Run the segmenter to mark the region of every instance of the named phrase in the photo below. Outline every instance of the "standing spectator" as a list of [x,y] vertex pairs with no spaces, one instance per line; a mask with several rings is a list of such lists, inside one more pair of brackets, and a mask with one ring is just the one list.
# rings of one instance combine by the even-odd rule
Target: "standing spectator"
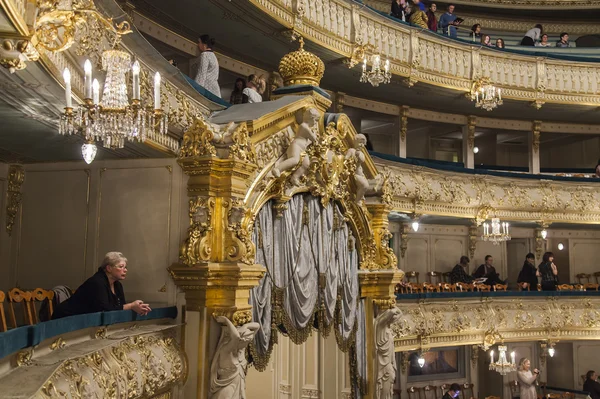
[[425,8],[424,4],[419,1],[421,0],[413,0],[414,4],[413,10],[410,16],[410,23],[421,28],[428,29],[428,19]]
[[447,12],[442,15],[439,20],[438,26],[442,31],[442,33],[447,35],[453,38],[457,38],[457,27],[460,22],[460,20],[457,21],[457,17],[453,13],[455,9],[455,4],[449,4],[447,8]]
[[406,22],[409,18],[410,10],[407,0],[393,0],[391,7],[391,15],[396,18]]
[[569,41],[569,37],[568,33],[564,32],[560,34],[560,40],[557,41],[556,46],[557,47],[567,48],[570,47]]
[[543,28],[541,24],[536,24],[535,27],[526,32],[525,36],[524,37],[521,42],[521,45],[526,46],[534,46],[536,42],[537,42],[541,39],[540,38],[543,33]]
[[230,97],[230,103],[233,104],[239,104],[243,103],[243,91],[246,86],[246,82],[245,79],[241,78],[237,78],[235,82],[235,85]]
[[520,393],[520,399],[537,399],[536,380],[539,376],[539,370],[534,368],[533,372],[530,370],[531,364],[529,359],[522,358],[519,364],[519,368],[517,372],[517,378],[519,383]]
[[535,257],[533,253],[529,253],[526,255],[526,259],[520,272],[518,277],[517,282],[519,286],[522,290],[533,291],[537,290],[538,278],[539,274],[536,269],[534,265]]
[[197,63],[198,67],[195,80],[198,84],[215,95],[219,97],[221,96],[220,88],[218,83],[219,71],[219,66],[218,61],[212,50],[216,40],[208,35],[202,35],[199,39],[198,46],[200,53]]
[[481,39],[481,26],[480,24],[476,24],[472,26],[471,31],[469,35],[470,38],[473,42],[482,40]]
[[590,397],[593,399],[600,399],[600,383],[597,382],[597,375],[595,371],[591,370],[586,373],[586,379],[583,386],[583,390],[588,392]]
[[541,286],[543,291],[555,291],[558,284],[558,273],[557,266],[553,262],[554,256],[552,252],[547,252],[543,255],[543,259],[538,268],[538,271],[541,277]]
[[489,35],[482,35],[481,38],[481,44],[485,46],[491,47],[492,46],[491,39]]
[[503,49],[505,48],[505,44],[503,39],[502,38],[498,38],[496,41],[496,48]]
[[547,34],[543,34],[542,33],[540,42],[535,43],[535,46],[542,47],[551,47],[551,45],[548,41],[548,36]]
[[416,12],[417,9],[425,13],[426,11],[426,7],[424,3],[419,0],[413,0],[414,8]]
[[428,24],[429,30],[434,31],[432,32],[437,32],[438,24],[437,18],[435,14],[436,9],[437,11],[437,6],[435,3],[431,3],[429,9],[426,14],[428,19]]

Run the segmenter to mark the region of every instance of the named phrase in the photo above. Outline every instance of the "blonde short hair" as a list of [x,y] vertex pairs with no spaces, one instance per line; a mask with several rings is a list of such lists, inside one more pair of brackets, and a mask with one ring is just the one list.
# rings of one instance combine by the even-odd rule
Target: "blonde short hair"
[[114,252],[110,252],[106,253],[104,258],[99,268],[101,270],[106,270],[107,265],[108,266],[114,266],[122,261],[126,263],[127,263],[127,258],[125,258],[123,254],[120,252],[112,251]]
[[524,357],[525,358],[521,358],[519,362],[519,369],[522,370],[523,370],[524,365],[527,361],[531,361],[528,358]]

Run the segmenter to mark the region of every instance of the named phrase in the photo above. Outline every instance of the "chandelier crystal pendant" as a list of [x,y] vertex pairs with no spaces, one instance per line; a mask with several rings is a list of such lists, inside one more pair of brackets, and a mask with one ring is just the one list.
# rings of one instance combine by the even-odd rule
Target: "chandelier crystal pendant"
[[368,71],[367,66],[367,57],[365,57],[363,61],[362,74],[360,80],[361,83],[370,83],[374,87],[378,87],[381,83],[385,84],[390,83],[391,79],[390,64],[389,60],[386,60],[384,64],[382,70],[381,63],[381,59],[380,55],[372,55],[372,66],[370,71]]
[[509,223],[505,222],[501,222],[499,218],[492,218],[491,223],[483,223],[483,231],[482,240],[492,242],[494,245],[498,245],[502,242],[508,241],[512,238],[509,233]]
[[511,362],[508,361],[506,357],[507,347],[504,345],[498,345],[499,354],[498,361],[494,363],[494,350],[490,351],[490,363],[489,370],[495,371],[501,374],[501,375],[505,375],[510,372],[516,371],[517,367],[515,363],[515,351],[511,352]]
[[[102,142],[102,146],[108,148],[123,148],[126,140],[142,142],[149,138],[154,138],[157,134],[166,136],[168,129],[167,114],[162,111],[160,99],[160,74],[156,72],[154,83],[154,106],[141,107],[140,94],[140,64],[136,60],[132,66],[130,54],[120,50],[112,49],[104,52],[102,56],[102,67],[106,72],[106,76],[101,100],[98,80],[92,78],[92,65],[88,59],[84,65],[85,80],[84,85],[84,103],[75,110],[72,105],[71,80],[70,70],[65,69],[63,76],[65,81],[66,101],[65,110],[61,117],[59,127],[59,133],[63,135],[81,134],[86,142],[82,147],[82,155],[88,164],[92,162],[97,152],[96,142]],[[132,100],[130,104],[128,97],[126,75],[131,69],[132,75]]]
[[494,86],[486,79],[480,79],[474,83],[471,92],[471,101],[474,101],[476,108],[481,108],[487,111],[491,111],[499,106],[503,104],[501,89]]

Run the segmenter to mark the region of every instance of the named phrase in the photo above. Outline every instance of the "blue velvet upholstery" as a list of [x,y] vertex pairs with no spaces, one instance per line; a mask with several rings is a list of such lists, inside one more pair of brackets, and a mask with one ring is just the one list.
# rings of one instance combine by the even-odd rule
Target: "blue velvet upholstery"
[[103,312],[73,316],[41,323],[33,326],[25,326],[10,330],[6,332],[0,333],[0,359],[21,349],[37,345],[47,339],[74,331],[86,328],[104,326],[120,323],[160,319],[169,318],[174,319],[177,315],[177,308],[173,306],[164,308],[153,309],[147,316],[140,316],[132,311],[123,311]]

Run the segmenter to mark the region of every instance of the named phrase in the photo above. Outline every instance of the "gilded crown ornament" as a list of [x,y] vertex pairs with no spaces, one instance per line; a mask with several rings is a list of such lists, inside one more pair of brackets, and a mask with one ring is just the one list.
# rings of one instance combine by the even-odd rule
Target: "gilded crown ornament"
[[302,37],[299,37],[300,48],[296,51],[286,54],[281,60],[279,64],[279,72],[283,79],[286,86],[306,84],[315,86],[319,86],[321,80],[323,76],[325,68],[323,61],[319,57],[312,53],[304,50],[304,41]]

